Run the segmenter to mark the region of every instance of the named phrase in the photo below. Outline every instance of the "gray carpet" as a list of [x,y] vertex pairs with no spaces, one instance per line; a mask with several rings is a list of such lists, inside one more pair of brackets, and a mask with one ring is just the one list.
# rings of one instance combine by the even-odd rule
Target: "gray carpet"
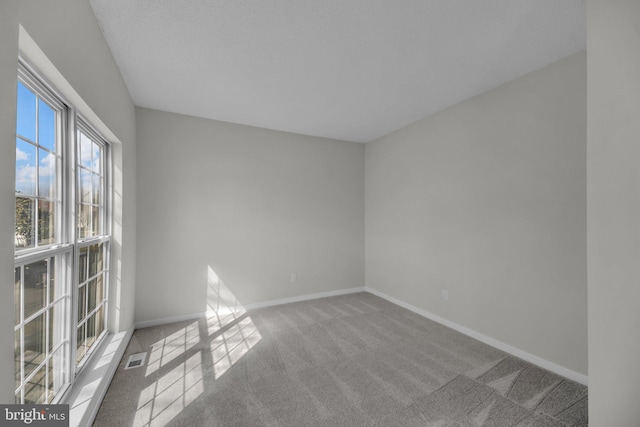
[[[213,314],[206,319],[143,329],[136,331],[96,418],[95,426],[437,426],[587,426],[587,388],[537,367],[367,293],[358,293],[272,307],[234,315]],[[145,367],[123,370],[129,354],[148,351]]]

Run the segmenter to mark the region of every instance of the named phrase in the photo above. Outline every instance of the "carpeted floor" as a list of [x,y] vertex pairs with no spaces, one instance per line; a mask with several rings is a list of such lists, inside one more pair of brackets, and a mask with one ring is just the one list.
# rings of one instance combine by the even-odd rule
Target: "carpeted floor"
[[[587,388],[537,367],[413,313],[368,293],[359,293],[284,305],[235,314],[213,314],[206,319],[143,329],[136,331],[99,411],[94,426],[431,426],[587,426]],[[129,354],[147,352],[146,363],[143,367],[124,370]]]

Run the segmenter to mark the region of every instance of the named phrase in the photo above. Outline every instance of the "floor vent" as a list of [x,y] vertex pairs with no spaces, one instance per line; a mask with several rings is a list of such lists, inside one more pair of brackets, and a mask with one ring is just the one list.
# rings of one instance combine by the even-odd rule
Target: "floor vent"
[[124,369],[130,369],[139,367],[143,366],[146,359],[147,352],[142,352],[144,353],[139,353],[131,355],[128,360]]

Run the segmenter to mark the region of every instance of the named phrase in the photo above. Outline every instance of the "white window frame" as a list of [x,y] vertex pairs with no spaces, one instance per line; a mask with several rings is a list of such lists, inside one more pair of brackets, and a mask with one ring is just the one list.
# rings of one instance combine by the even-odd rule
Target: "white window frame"
[[[67,345],[65,384],[48,404],[59,403],[69,391],[83,367],[87,365],[97,348],[108,333],[108,323],[110,279],[109,275],[111,244],[111,161],[111,151],[109,141],[93,128],[54,87],[44,79],[20,56],[19,61],[18,78],[24,85],[56,108],[60,115],[58,135],[60,163],[57,179],[56,242],[38,247],[37,224],[34,228],[34,247],[20,249],[16,247],[14,264],[16,268],[21,268],[30,263],[55,257],[63,258],[67,256],[66,269],[56,267],[56,279],[66,275],[65,294],[51,303],[48,289],[45,307],[30,315],[28,319],[23,319],[23,313],[19,313],[19,322],[14,329],[19,330],[25,326],[26,322],[49,310],[50,306],[65,299],[67,307],[64,322],[64,342],[51,351],[52,355],[61,345]],[[103,243],[103,300],[96,303],[96,311],[102,303],[104,312],[103,322],[104,328],[79,363],[76,361],[77,335],[79,260],[80,249],[99,243]],[[79,239],[77,223],[79,201],[78,178],[79,143],[77,136],[79,130],[90,135],[103,149],[102,163],[101,206],[101,235]],[[23,402],[26,382],[39,368],[36,369],[25,378],[23,369],[21,368],[20,384],[14,389],[21,394],[19,403]],[[46,341],[43,365],[50,356],[48,352],[49,326],[47,322],[45,331]],[[24,292],[21,292],[20,311],[23,307]],[[20,356],[21,367],[25,365],[22,350]],[[24,349],[24,336],[22,332],[20,344]],[[37,188],[38,173],[36,169],[36,190]],[[24,276],[23,274],[20,286],[23,286]]]
[[[74,228],[75,244],[76,249],[74,259],[74,293],[76,300],[73,311],[74,327],[72,336],[73,344],[73,359],[76,364],[75,376],[79,375],[104,337],[108,332],[108,319],[110,271],[111,235],[111,215],[109,191],[111,187],[110,178],[111,152],[109,143],[83,118],[77,114],[74,146],[76,151],[73,169],[76,190],[80,188],[80,174],[78,170],[80,161],[80,143],[77,137],[79,131],[90,137],[92,141],[98,144],[103,151],[101,157],[102,185],[99,204],[102,210],[100,230],[103,234],[81,238],[76,223]],[[103,300],[96,303],[96,307],[90,312],[85,312],[85,316],[82,321],[78,321],[78,299],[80,284],[79,278],[80,255],[81,249],[100,244],[103,244]],[[97,312],[101,304],[104,308],[103,330],[83,356],[81,360],[77,360],[77,333],[78,323],[87,323],[89,317]],[[74,218],[77,219],[81,198],[80,191],[76,191],[74,203]],[[88,274],[84,283],[88,286],[91,279]],[[88,301],[88,293],[85,297]]]
[[[63,313],[56,313],[55,321],[63,328],[61,332],[63,339],[49,351],[49,343],[51,338],[49,334],[49,325],[52,320],[50,316],[45,316],[45,342],[43,359],[31,373],[25,375],[23,367],[25,362],[24,352],[20,352],[20,384],[15,390],[15,394],[20,396],[20,403],[24,402],[25,390],[30,379],[41,369],[45,369],[45,373],[47,380],[50,372],[45,368],[54,354],[59,351],[65,353],[67,365],[62,375],[62,382],[57,393],[51,401],[41,403],[56,403],[61,396],[65,393],[71,383],[71,379],[68,362],[72,350],[70,336],[71,319]],[[24,313],[24,290],[21,294],[20,309],[20,321],[14,328],[15,333],[20,331],[20,347],[24,348],[25,335],[23,331],[27,323],[48,312],[56,305],[64,305],[68,314],[71,306],[71,295],[70,282],[73,275],[71,262],[56,261],[56,279],[67,278],[66,283],[62,283],[65,292],[53,300],[50,299],[51,287],[47,286],[45,306],[30,314],[25,320]],[[46,261],[50,259],[71,258],[73,247],[60,247],[41,252],[35,253],[17,258],[14,267],[16,269],[21,269],[21,287],[24,287],[24,272],[25,266],[38,261]],[[50,265],[47,261],[47,277],[50,281]],[[49,381],[45,381],[46,388]]]
[[[72,240],[68,226],[61,218],[69,216],[68,207],[63,199],[63,195],[68,189],[69,184],[68,179],[65,173],[65,158],[69,158],[68,148],[67,144],[62,143],[59,151],[61,160],[59,178],[57,186],[58,197],[61,201],[57,204],[58,212],[56,215],[56,229],[60,231],[57,242],[48,245],[38,246],[38,221],[36,220],[35,230],[34,235],[35,243],[34,247],[17,250],[15,255],[25,255],[35,252],[39,252],[62,245],[69,244]],[[61,116],[59,121],[60,127],[57,135],[62,142],[69,138],[68,132],[70,115],[70,110],[66,103],[47,85],[46,85],[31,71],[21,62],[18,71],[18,78],[24,85],[53,106]],[[39,184],[39,161],[36,166],[36,198],[39,198],[37,189]]]

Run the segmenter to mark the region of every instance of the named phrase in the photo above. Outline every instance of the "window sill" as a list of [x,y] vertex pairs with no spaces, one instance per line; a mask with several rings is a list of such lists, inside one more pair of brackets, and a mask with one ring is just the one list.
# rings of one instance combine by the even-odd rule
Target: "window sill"
[[82,427],[91,425],[96,416],[103,398],[124,354],[133,333],[133,328],[128,331],[107,335],[76,379],[73,387],[63,399],[61,403],[69,403],[70,411],[70,427]]

